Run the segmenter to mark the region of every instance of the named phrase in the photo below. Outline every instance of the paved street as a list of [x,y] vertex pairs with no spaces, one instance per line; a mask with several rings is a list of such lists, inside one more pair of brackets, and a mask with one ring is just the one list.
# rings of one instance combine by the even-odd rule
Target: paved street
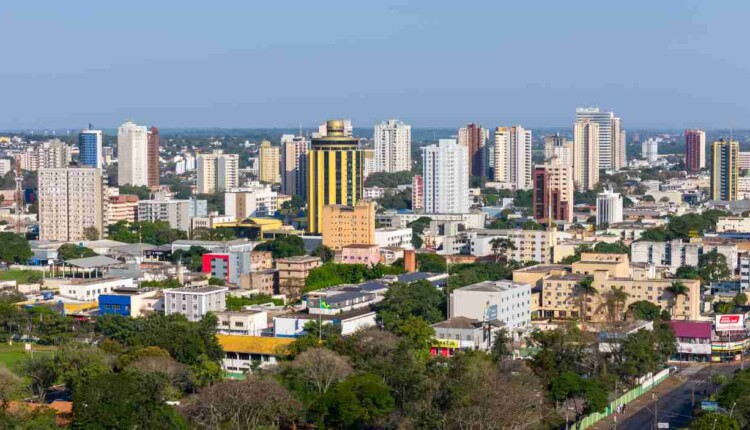
[[[622,430],[645,430],[654,428],[655,418],[655,411],[658,417],[658,422],[669,423],[669,428],[674,429],[686,427],[692,418],[693,402],[698,405],[704,398],[704,389],[708,395],[711,391],[710,380],[711,372],[720,372],[730,377],[735,370],[739,368],[739,364],[710,366],[706,364],[702,365],[694,365],[684,368],[661,384],[653,390],[627,406],[624,414],[620,414],[617,418],[617,424],[615,428],[614,415],[592,427],[597,430],[615,429]],[[656,402],[656,412],[654,407]]]

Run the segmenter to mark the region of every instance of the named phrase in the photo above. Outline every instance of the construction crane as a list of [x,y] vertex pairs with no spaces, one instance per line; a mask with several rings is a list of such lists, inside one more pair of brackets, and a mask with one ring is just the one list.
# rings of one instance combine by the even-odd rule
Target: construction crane
[[23,180],[21,165],[21,156],[17,154],[14,158],[15,168],[15,206],[15,233],[20,235],[21,231],[22,212],[24,211]]

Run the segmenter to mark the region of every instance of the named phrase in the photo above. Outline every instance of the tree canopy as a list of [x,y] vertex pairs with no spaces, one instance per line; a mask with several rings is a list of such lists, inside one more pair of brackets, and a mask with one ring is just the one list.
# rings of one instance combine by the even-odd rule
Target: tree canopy
[[288,235],[286,236],[282,236],[270,241],[263,242],[255,247],[255,251],[270,251],[274,259],[296,256],[301,256],[306,254],[303,240],[299,236],[293,235]]

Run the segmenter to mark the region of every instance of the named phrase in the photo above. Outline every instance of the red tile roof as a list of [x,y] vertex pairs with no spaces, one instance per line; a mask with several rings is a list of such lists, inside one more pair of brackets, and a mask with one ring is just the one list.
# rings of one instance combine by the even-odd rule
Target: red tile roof
[[712,323],[709,321],[671,321],[672,326],[676,337],[689,338],[711,338],[712,328]]

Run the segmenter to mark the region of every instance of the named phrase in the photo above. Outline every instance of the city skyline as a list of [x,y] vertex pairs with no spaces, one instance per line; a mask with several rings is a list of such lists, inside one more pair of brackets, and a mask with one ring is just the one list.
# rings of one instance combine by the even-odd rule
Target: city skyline
[[[297,13],[288,14],[289,5],[228,2],[218,5],[190,2],[180,3],[180,20],[173,20],[174,6],[135,1],[125,10],[116,10],[110,5],[93,3],[82,9],[47,1],[44,5],[8,4],[0,21],[0,37],[17,41],[6,48],[9,61],[0,73],[6,98],[15,102],[0,107],[0,129],[83,127],[88,122],[108,129],[128,118],[165,127],[296,127],[299,123],[312,124],[321,118],[350,117],[358,124],[373,124],[394,116],[416,127],[458,126],[469,123],[520,123],[531,129],[543,126],[566,126],[577,106],[598,106],[626,118],[628,128],[750,128],[750,103],[744,87],[750,65],[730,33],[709,29],[740,27],[748,4],[657,3],[630,2],[626,5],[591,2],[562,3],[546,1],[510,5],[479,2],[472,8],[438,4],[426,9],[413,2],[354,4],[339,1],[313,5],[300,2],[291,5]],[[343,57],[356,69],[314,68],[316,60]],[[486,67],[466,68],[456,58],[470,54],[482,60]],[[572,61],[573,49],[586,40],[586,61]],[[516,58],[515,67],[498,67],[511,47]],[[497,27],[494,20],[499,15],[520,17]],[[316,26],[323,18],[337,21],[336,26]],[[105,95],[91,105],[87,92]],[[282,28],[301,28],[307,31],[277,31]],[[555,64],[569,64],[564,69],[549,67]],[[372,61],[387,54],[389,61]],[[28,94],[40,95],[27,102]]]

